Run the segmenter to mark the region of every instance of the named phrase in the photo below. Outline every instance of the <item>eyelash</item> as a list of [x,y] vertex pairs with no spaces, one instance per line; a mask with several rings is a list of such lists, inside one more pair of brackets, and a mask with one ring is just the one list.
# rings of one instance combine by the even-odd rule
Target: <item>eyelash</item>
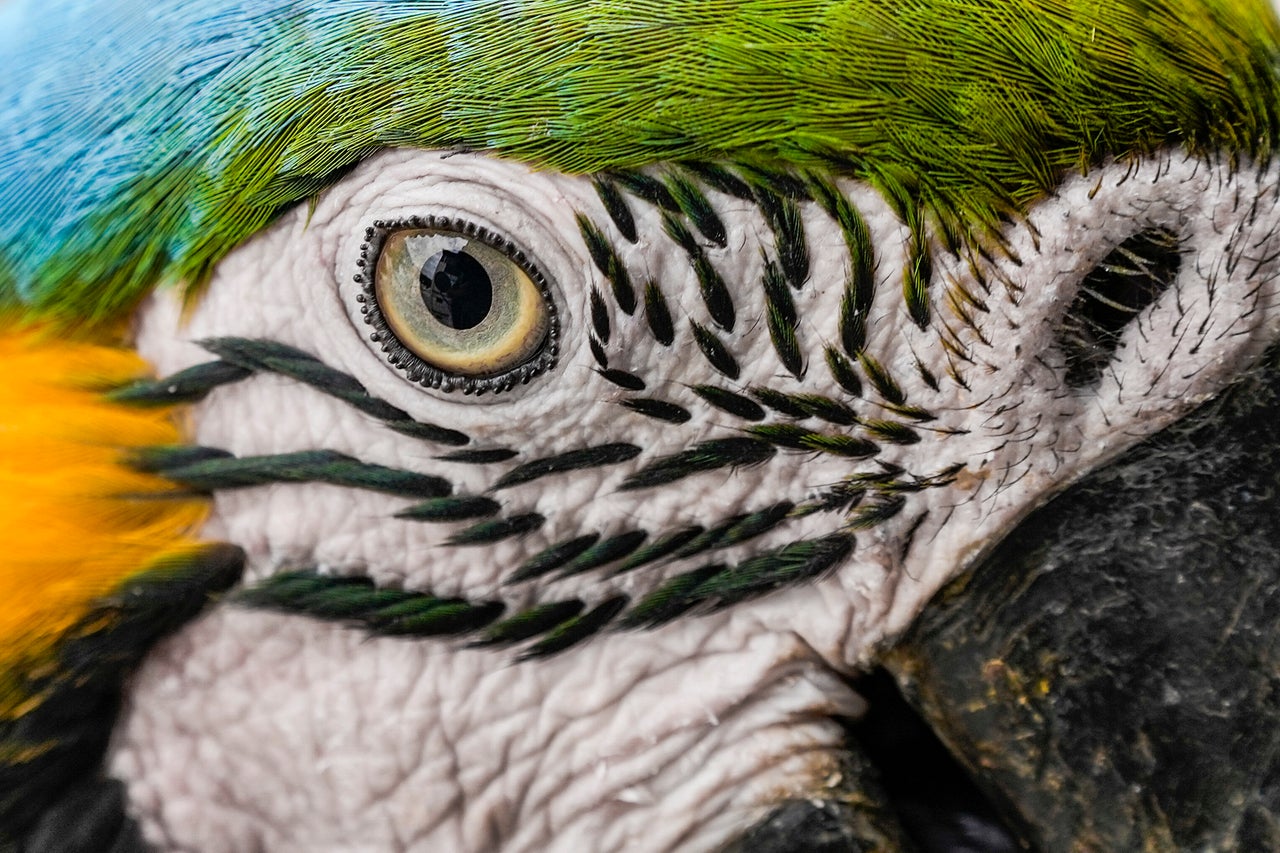
[[[560,325],[549,279],[527,255],[508,240],[484,227],[462,219],[432,215],[391,220],[378,220],[366,229],[354,279],[361,291],[355,296],[365,323],[371,327],[370,340],[379,346],[389,364],[417,384],[447,392],[459,391],[466,395],[498,394],[527,383],[556,366],[559,354]],[[478,241],[506,256],[531,279],[545,303],[550,322],[545,341],[536,355],[519,365],[491,376],[471,377],[453,374],[429,363],[408,348],[390,327],[380,306],[376,291],[377,264],[387,239],[396,232],[410,229],[435,229],[452,231]]]

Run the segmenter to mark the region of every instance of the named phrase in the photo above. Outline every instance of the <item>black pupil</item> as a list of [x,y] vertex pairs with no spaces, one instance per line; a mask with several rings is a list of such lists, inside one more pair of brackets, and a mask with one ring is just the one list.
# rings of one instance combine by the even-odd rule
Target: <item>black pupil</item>
[[419,274],[421,295],[427,309],[435,318],[448,327],[463,330],[477,326],[488,314],[492,304],[492,287],[490,279],[482,264],[473,257],[464,253],[445,250],[434,255],[423,264]]

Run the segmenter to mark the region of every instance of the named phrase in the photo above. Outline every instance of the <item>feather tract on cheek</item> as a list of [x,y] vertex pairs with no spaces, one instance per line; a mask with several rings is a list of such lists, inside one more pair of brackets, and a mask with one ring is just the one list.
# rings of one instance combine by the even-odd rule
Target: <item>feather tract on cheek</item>
[[[108,345],[77,342],[48,329],[8,323],[0,336],[0,357],[6,368],[0,387],[0,525],[5,545],[0,587],[5,604],[0,614],[0,818],[0,827],[36,825],[29,838],[33,849],[56,849],[60,831],[55,815],[105,783],[84,775],[84,767],[102,760],[120,697],[120,678],[133,670],[154,642],[199,612],[213,594],[236,582],[244,555],[232,546],[199,544],[194,536],[209,511],[205,502],[160,478],[134,470],[127,459],[132,450],[181,440],[172,409],[120,407],[103,395],[144,375],[146,366],[134,353]],[[107,826],[94,834],[99,841],[130,833]]]
[[[6,5],[4,67],[29,69],[0,88],[12,134],[0,143],[0,304],[15,321],[0,328],[0,505],[12,547],[0,567],[0,791],[0,844],[48,850],[74,835],[101,849],[712,850],[875,849],[1246,849],[1268,826],[1267,750],[1213,755],[1196,733],[1211,718],[1269,730],[1266,666],[1242,653],[1218,674],[1176,656],[1235,655],[1234,636],[1280,637],[1249,593],[1271,588],[1280,544],[1261,521],[1246,536],[1233,519],[1268,518],[1273,455],[1269,431],[1280,291],[1276,64],[1280,27],[1268,5],[1222,0],[1092,4],[1047,0],[989,9],[943,0],[903,6],[877,2],[384,4],[317,2],[178,5],[56,3],[66,22],[56,31],[25,1]],[[1247,808],[1199,810],[1180,755]],[[1190,565],[1222,594],[1189,590]]]

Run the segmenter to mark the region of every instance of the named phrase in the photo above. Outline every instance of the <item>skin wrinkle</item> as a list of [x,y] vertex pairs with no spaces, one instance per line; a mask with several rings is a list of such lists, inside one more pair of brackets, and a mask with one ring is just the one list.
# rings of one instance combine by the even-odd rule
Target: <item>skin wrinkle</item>
[[[772,685],[791,679],[791,668],[784,670],[776,671],[770,681],[762,683],[755,694],[744,695],[738,703],[718,714],[718,726],[731,726],[736,718],[748,713],[765,701],[759,697],[768,695]],[[712,787],[726,797],[736,788],[737,778],[724,778]],[[563,832],[565,827],[572,824],[575,814],[564,815],[557,827],[558,832]],[[673,791],[665,795],[678,801],[690,801],[691,794]],[[588,770],[578,775],[583,785],[589,785],[593,775]],[[689,729],[690,747],[697,748],[698,741],[696,733]],[[685,755],[685,748],[680,748],[678,744],[670,744],[677,750],[675,755]],[[589,814],[589,808],[583,808],[577,813],[585,816]],[[747,766],[763,768],[763,764],[753,763]],[[650,754],[645,757],[651,760],[656,757]],[[569,734],[568,729],[562,729],[562,734]],[[685,774],[678,774],[678,779]],[[613,759],[607,759],[613,764]]]
[[[456,815],[468,813],[466,789],[459,787],[444,809],[438,809],[435,819],[413,828],[413,838],[425,840],[447,820]],[[452,779],[459,778],[462,763],[459,758],[457,747],[449,738],[442,734],[438,743],[435,739],[423,743],[421,749],[425,749],[428,743],[433,747],[438,746],[445,757],[444,763],[447,767],[446,771],[434,775]],[[418,772],[425,774],[439,766],[442,761],[420,761],[418,765]],[[404,779],[401,787],[412,789],[413,773]],[[490,839],[479,844],[478,849],[496,840],[496,835],[491,834]],[[409,839],[401,842],[405,849],[409,848]],[[403,829],[396,827],[397,836]],[[433,756],[438,753],[433,749]]]
[[[558,738],[567,739],[572,743],[574,738],[573,738],[570,727],[564,726],[560,726],[559,731]],[[568,816],[563,816],[556,825],[561,830],[572,821],[572,815]],[[594,776],[589,770],[580,776],[585,778],[584,784],[591,784],[589,780]],[[535,802],[532,806],[532,813],[538,813],[542,811],[541,804]],[[695,734],[690,733],[691,738],[695,738]],[[584,720],[586,725],[590,725],[589,721]],[[650,761],[655,757],[649,754]],[[524,826],[524,821],[521,821],[519,825]],[[675,754],[681,754],[683,751],[679,751]],[[609,760],[612,764],[614,760]]]
[[[749,709],[758,702],[759,690],[767,690],[776,684],[793,678],[801,668],[798,662],[776,666],[771,671],[769,680],[752,685],[753,692],[744,694],[731,700],[724,710],[716,714],[716,723],[723,723],[726,719]],[[575,738],[568,732],[567,727],[560,727],[557,737],[569,739],[570,743],[576,742],[581,743],[583,738]],[[608,760],[613,760],[626,753],[616,747],[613,752],[604,756]],[[615,702],[608,702],[593,712],[599,714],[615,706]],[[587,752],[587,764],[599,757],[593,752]],[[629,694],[635,691],[637,684],[633,682],[625,692]],[[613,743],[627,743],[615,736],[608,739]],[[692,729],[693,725],[686,726]]]
[[[812,667],[857,668],[908,623],[926,597],[1053,491],[1213,394],[1276,337],[1274,263],[1265,263],[1257,293],[1242,292],[1247,274],[1228,275],[1221,255],[1248,252],[1252,234],[1210,247],[1244,212],[1198,207],[1198,198],[1222,198],[1223,163],[1193,166],[1149,150],[1156,143],[1246,159],[1226,192],[1273,199],[1246,161],[1274,149],[1276,21],[1249,0],[1103,5],[1073,2],[974,12],[964,1],[911,4],[720,2],[671,10],[656,2],[507,4],[496,19],[489,3],[254,2],[252,8],[104,5],[91,12],[54,0],[10,5],[0,34],[15,73],[0,106],[12,131],[0,152],[12,181],[0,204],[0,303],[64,318],[119,316],[158,281],[197,283],[233,245],[382,145],[469,145],[564,171],[536,177],[471,154],[378,155],[376,165],[417,179],[381,183],[359,168],[322,199],[314,230],[298,212],[229,256],[186,328],[160,300],[144,309],[144,338],[163,373],[193,354],[166,348],[192,329],[288,338],[343,370],[411,401],[417,413],[475,424],[478,443],[517,436],[526,455],[501,466],[458,468],[339,405],[319,402],[289,382],[252,380],[219,390],[195,412],[194,429],[213,447],[244,439],[248,452],[284,437],[344,446],[483,485],[532,455],[568,450],[575,430],[611,441],[646,435],[646,455],[627,466],[544,482],[516,494],[502,515],[536,509],[548,517],[541,529],[492,547],[450,548],[440,543],[459,526],[410,524],[390,518],[403,501],[336,488],[277,485],[220,494],[206,536],[239,540],[251,550],[250,583],[293,567],[372,576],[379,584],[502,597],[512,610],[580,595],[588,609],[623,591],[637,608],[658,585],[713,558],[739,568],[755,554],[839,527],[841,511],[798,518],[745,545],[608,579],[603,571],[506,587],[500,580],[533,551],[582,531],[608,535],[633,525],[656,536],[714,507],[717,519],[808,494],[882,462],[905,468],[899,480],[852,511],[901,506],[901,512],[863,532],[843,565],[788,591],[679,625],[708,631],[701,645],[668,631],[596,636],[568,653],[586,672],[558,662],[485,676],[515,652],[461,652],[461,640],[351,641],[351,626],[324,624],[309,631],[259,612],[195,626],[190,670],[170,645],[131,688],[141,712],[119,730],[116,771],[152,797],[147,832],[168,836],[167,819],[210,830],[230,850],[288,833],[289,820],[315,826],[313,841],[355,830],[455,849],[478,840],[466,820],[503,813],[502,799],[447,764],[485,768],[493,708],[536,707],[530,728],[505,735],[528,748],[536,772],[558,787],[519,828],[527,848],[573,847],[616,810],[616,838],[640,837],[654,823],[696,845],[721,842],[761,806],[806,786],[804,736],[790,761],[737,760],[724,726],[710,728],[700,747],[719,763],[665,784],[710,792],[691,809],[590,807],[595,790],[580,774],[617,718],[628,663],[660,635],[689,677],[671,695],[732,707],[737,690],[777,683],[779,696],[728,718],[746,734],[773,738],[777,716],[827,707],[821,690],[785,692],[777,674],[798,630]],[[677,345],[661,352],[615,310],[609,360],[695,413],[688,426],[642,422],[615,405],[629,395],[602,382],[587,353],[585,285],[604,287],[560,210],[602,218],[597,198],[563,172],[651,163],[660,156],[743,160],[862,176],[896,199],[896,214],[869,187],[845,181],[886,255],[868,332],[868,352],[954,436],[909,423],[915,446],[859,425],[884,446],[874,461],[782,449],[758,467],[702,473],[671,487],[624,494],[612,485],[687,442],[740,431],[742,423],[690,400],[686,386],[713,376],[689,334],[694,319],[724,340],[752,383],[835,392],[814,342],[838,346],[839,234],[813,204],[799,204],[817,266],[796,299],[809,384],[793,384],[761,319],[760,251],[779,252],[754,206],[710,195],[739,251],[705,250],[740,300],[732,336],[710,324],[683,259],[654,227],[655,211],[631,197],[645,245],[627,249],[633,286],[653,267],[676,312]],[[508,397],[458,401],[410,387],[370,349],[351,296],[351,263],[367,218],[342,214],[361,191],[376,214],[393,195],[405,209],[480,205],[474,219],[497,222],[560,264],[561,317],[572,317],[560,369]],[[1223,295],[1207,308],[1189,261],[1171,291],[1138,321],[1094,388],[1077,394],[1062,383],[1063,347],[1038,349],[1070,302],[1078,266],[1052,274],[1048,261],[1114,244],[1121,234],[1103,215],[1161,224],[1164,191],[1176,197],[1179,231],[1223,279]],[[939,343],[942,281],[970,273],[940,253],[924,299],[903,312],[903,264],[926,230],[955,228],[965,236],[1027,215],[1046,236],[1047,252],[1030,251],[1021,223],[1004,232],[1027,260],[1026,275],[1001,258],[975,264],[992,277],[991,312],[956,324],[957,349],[986,354],[964,372],[977,391],[957,391]],[[255,658],[229,624],[260,640],[270,625],[301,639],[298,655],[245,675]],[[416,787],[376,794],[394,775],[384,754],[404,738],[417,741]],[[1052,192],[1057,175],[1086,164],[1108,182],[1095,206],[1079,199],[1083,178]],[[742,652],[741,683],[714,682],[715,653],[769,637]],[[260,764],[274,754],[278,793],[239,773],[236,749]],[[642,731],[684,730],[654,695]],[[860,415],[901,419],[868,382]],[[960,457],[955,481],[897,494]],[[1149,157],[1119,182],[1106,154]],[[1277,213],[1263,209],[1259,253],[1270,254]],[[219,703],[223,684],[265,705]],[[422,816],[439,818],[435,836],[412,834]],[[1182,210],[1217,220],[1193,234]],[[552,814],[580,815],[558,840]],[[852,370],[866,380],[873,371],[847,345]],[[485,821],[486,845],[514,831]],[[260,817],[235,815],[235,798],[250,800]],[[367,826],[343,808],[369,802]],[[431,814],[452,792],[464,806]],[[221,807],[225,827],[200,822]],[[757,782],[730,791],[723,776]],[[427,707],[395,707],[405,693]],[[832,169],[827,153],[852,153]],[[992,395],[1014,404],[994,414]]]
[[[855,184],[841,186],[865,217],[876,251],[878,287],[869,311],[866,347],[913,405],[925,406],[938,420],[918,425],[895,413],[893,389],[877,391],[863,365],[864,399],[847,401],[860,416],[902,420],[922,438],[917,445],[881,444],[877,460],[863,462],[783,448],[759,468],[708,471],[669,487],[622,493],[615,486],[650,462],[699,440],[736,434],[744,422],[697,401],[688,386],[710,380],[711,368],[691,346],[688,318],[711,327],[687,255],[662,233],[658,211],[629,197],[642,242],[616,245],[634,285],[656,277],[675,313],[679,351],[658,347],[640,314],[627,318],[579,243],[573,213],[581,209],[617,242],[590,183],[469,155],[442,160],[428,152],[388,152],[350,175],[354,189],[321,199],[312,227],[288,217],[221,266],[207,297],[179,332],[174,310],[159,299],[143,318],[138,342],[165,374],[209,356],[179,343],[183,337],[264,334],[238,298],[266,274],[255,257],[272,255],[282,306],[295,291],[307,307],[306,321],[261,326],[363,383],[371,393],[419,418],[471,433],[477,446],[516,445],[519,457],[486,467],[436,462],[437,446],[395,434],[345,404],[296,383],[253,377],[218,389],[196,412],[197,442],[246,454],[325,446],[371,461],[448,477],[459,494],[478,494],[519,463],[585,446],[570,436],[589,433],[591,445],[630,440],[645,450],[635,461],[551,476],[499,492],[504,516],[535,509],[549,519],[538,532],[481,548],[440,547],[456,526],[392,520],[406,500],[329,486],[278,486],[218,494],[211,530],[250,547],[250,583],[284,569],[313,566],[441,595],[500,596],[510,609],[581,595],[588,609],[619,590],[638,599],[667,578],[714,560],[733,565],[785,542],[834,530],[842,518],[824,512],[788,522],[756,540],[689,560],[658,562],[606,581],[604,571],[504,587],[501,580],[533,552],[587,530],[608,536],[637,527],[655,538],[694,520],[704,525],[787,498],[797,502],[855,472],[875,472],[880,459],[904,466],[900,479],[932,476],[957,459],[970,463],[956,483],[908,493],[900,516],[858,533],[852,559],[819,581],[650,633],[603,634],[551,661],[507,667],[510,651],[461,651],[455,640],[349,640],[342,625],[317,625],[299,666],[284,660],[301,690],[327,682],[332,699],[314,706],[312,754],[335,754],[318,727],[355,725],[339,697],[360,693],[362,655],[374,657],[373,678],[411,678],[433,686],[406,694],[388,687],[369,694],[373,705],[410,704],[419,711],[347,745],[368,755],[406,737],[419,742],[414,770],[381,799],[374,793],[390,779],[351,773],[345,799],[369,803],[364,822],[336,814],[331,780],[298,780],[319,805],[312,841],[357,828],[378,833],[379,816],[396,815],[396,843],[567,850],[582,844],[715,847],[782,796],[821,791],[840,732],[825,719],[839,690],[820,668],[855,669],[941,583],[1052,489],[1128,444],[1118,433],[1144,434],[1216,388],[1274,334],[1273,285],[1259,291],[1253,336],[1224,337],[1234,318],[1216,319],[1190,297],[1200,285],[1190,271],[1155,309],[1117,357],[1124,365],[1166,356],[1171,326],[1188,310],[1229,348],[1202,353],[1198,386],[1167,372],[1154,387],[1175,405],[1130,402],[1113,377],[1068,398],[1051,332],[1077,281],[1135,226],[1163,223],[1175,208],[1213,209],[1217,197],[1178,157],[1159,164],[1162,179],[1115,186],[1106,170],[1094,205],[1082,198],[1093,182],[1075,180],[1030,217],[1042,232],[1039,251],[1020,225],[1008,234],[1024,263],[978,261],[989,283],[974,282],[963,259],[935,258],[934,315],[942,318],[947,279],[965,283],[989,308],[953,331],[980,363],[966,369],[970,390],[953,382],[935,330],[920,331],[907,318],[899,289],[908,233],[882,200]],[[364,221],[398,211],[461,215],[502,234],[518,228],[529,252],[555,282],[565,333],[560,367],[513,395],[474,400],[411,386],[369,346],[347,282]],[[833,391],[819,347],[841,345],[838,304],[848,263],[842,236],[814,205],[800,205],[812,254],[810,281],[794,297],[809,370],[803,383],[782,369],[764,323],[761,246],[772,253],[773,238],[755,206],[708,192],[735,250],[706,249],[734,293],[737,324],[724,338],[744,368],[743,381],[713,380],[741,394],[756,383],[787,392]],[[603,294],[611,326],[609,365],[643,374],[650,394],[691,408],[689,424],[661,425],[619,407],[629,394],[598,379],[585,344],[590,288]],[[163,729],[126,723],[123,750]],[[310,654],[350,658],[338,682]],[[244,612],[234,620],[259,632],[281,616]],[[282,824],[294,820],[289,804],[255,799]],[[122,760],[135,786],[160,767]],[[1220,239],[1204,227],[1186,238],[1202,253]],[[245,642],[224,628],[209,628],[206,643]],[[804,427],[837,434],[861,429],[802,419]],[[243,411],[276,413],[246,431]],[[1055,432],[1082,437],[1063,450],[1048,441]],[[941,391],[926,386],[919,365],[941,379]],[[325,206],[360,197],[355,213]],[[150,664],[158,674],[171,664],[163,651]],[[234,743],[224,766],[209,772],[233,774]],[[135,695],[152,702],[145,677]],[[1223,279],[1224,299],[1241,285]],[[377,188],[391,188],[385,210]],[[663,707],[678,694],[683,708]],[[311,296],[327,280],[332,292]]]
[[[609,701],[600,703],[606,708],[625,695],[642,695],[645,682],[659,678],[679,668],[682,662],[677,659],[670,659],[669,665],[654,669],[652,659],[646,659],[643,663],[645,670],[642,678],[638,678],[634,684],[623,684],[616,695]],[[510,744],[504,745],[503,760],[497,763],[494,767],[511,766],[513,762],[541,758],[543,753],[536,751],[514,757],[510,751]],[[508,715],[491,720],[490,725],[499,728],[510,718],[529,715],[533,711],[524,708],[512,710]],[[707,663],[714,668],[725,664],[717,663],[717,657],[732,658],[731,653],[724,652],[707,658]],[[517,809],[521,814],[531,817],[537,813],[537,809],[529,809],[521,804]],[[653,644],[660,644],[666,635],[663,631],[652,635]],[[644,749],[644,744],[638,742],[635,747],[640,750]],[[614,743],[626,743],[626,740],[613,739]],[[665,695],[660,690],[655,696]],[[664,660],[669,658],[659,655]],[[486,783],[491,780],[485,779]]]
[[[763,760],[750,760],[739,764],[741,775],[731,775],[711,779],[703,778],[704,791],[677,790],[670,792],[667,796],[683,802],[705,802],[712,813],[718,812],[724,799],[734,797],[742,785],[756,772],[766,772],[772,761]],[[737,719],[743,716],[749,716],[751,711],[764,703],[759,700],[749,699],[743,705],[736,707],[720,718],[719,726],[732,727]],[[555,834],[559,836],[577,815],[587,815],[590,809],[584,807],[575,814],[563,815]],[[781,746],[775,744],[779,762],[796,757]],[[799,741],[802,737],[795,726],[787,726],[788,735]],[[771,680],[758,695],[768,696],[777,682]],[[580,785],[588,785],[592,774],[587,773],[578,775]],[[764,732],[759,732],[756,739],[764,739]],[[806,747],[814,748],[812,741],[806,741]],[[697,785],[693,780],[684,786]],[[702,743],[694,749],[705,748]],[[782,743],[785,739],[773,739]]]
[[[764,713],[775,719],[784,719],[777,726],[758,728],[740,744],[729,747],[720,744],[720,756],[732,748],[738,760],[729,772],[717,778],[690,776],[685,784],[668,795],[682,802],[705,802],[709,814],[721,814],[728,811],[732,802],[748,800],[759,791],[761,778],[768,778],[772,769],[774,778],[789,765],[799,763],[806,766],[805,756],[824,753],[829,757],[842,741],[841,733],[831,720],[824,720],[820,727],[829,735],[825,742],[795,717],[780,717],[778,708],[766,709]],[[799,774],[788,773],[778,780],[778,791],[784,791],[786,796],[805,796],[813,786],[812,779],[824,777],[826,773],[811,773],[807,767]],[[760,701],[743,708],[738,716],[748,716],[751,710],[766,707],[766,702]],[[770,742],[772,751],[762,754],[752,748],[753,743]],[[672,839],[672,848],[677,850],[687,837]],[[766,689],[760,696],[767,697],[774,690]],[[770,732],[777,732],[780,736],[775,738]]]
[[[767,698],[772,694],[786,695],[800,709],[813,707],[789,687],[797,675],[811,668],[813,658],[807,664],[800,658],[795,658],[792,663],[774,667],[771,676],[768,680],[760,682],[754,693],[743,696],[728,709],[718,712],[716,730],[722,732],[737,720],[750,717],[758,712],[770,717],[781,710]],[[761,772],[769,763],[764,761],[739,764],[743,777],[733,776],[721,777],[719,784],[711,786],[711,790],[717,790],[721,797],[735,797],[739,787],[739,781],[752,773],[751,767]],[[687,801],[690,796],[677,790],[667,795],[679,801]],[[799,732],[803,717],[792,717],[792,730]],[[837,730],[834,737],[828,744],[829,748],[839,743],[840,736]],[[779,749],[779,762],[786,759],[785,750]],[[809,747],[819,748],[810,737],[807,741]],[[824,728],[835,729],[829,720],[824,722]],[[721,811],[718,807],[710,806],[713,813]],[[852,713],[852,708],[843,708],[845,712]],[[722,747],[720,754],[725,754]],[[691,780],[689,784],[697,784]]]

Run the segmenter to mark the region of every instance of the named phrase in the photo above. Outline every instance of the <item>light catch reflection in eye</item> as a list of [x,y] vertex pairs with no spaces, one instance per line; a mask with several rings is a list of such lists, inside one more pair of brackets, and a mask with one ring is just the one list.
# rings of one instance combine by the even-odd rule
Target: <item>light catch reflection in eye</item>
[[364,270],[359,277],[365,284],[363,312],[392,364],[404,370],[413,381],[447,390],[458,388],[468,392],[504,390],[541,372],[553,364],[555,319],[544,277],[504,240],[466,223],[430,219],[381,226],[372,230],[364,252]]
[[[464,330],[473,328],[487,317],[493,304],[493,291],[491,279],[480,262],[464,252],[445,249],[431,254],[418,273],[422,299],[428,310],[436,319],[450,328]],[[405,241],[416,239],[411,237]]]

